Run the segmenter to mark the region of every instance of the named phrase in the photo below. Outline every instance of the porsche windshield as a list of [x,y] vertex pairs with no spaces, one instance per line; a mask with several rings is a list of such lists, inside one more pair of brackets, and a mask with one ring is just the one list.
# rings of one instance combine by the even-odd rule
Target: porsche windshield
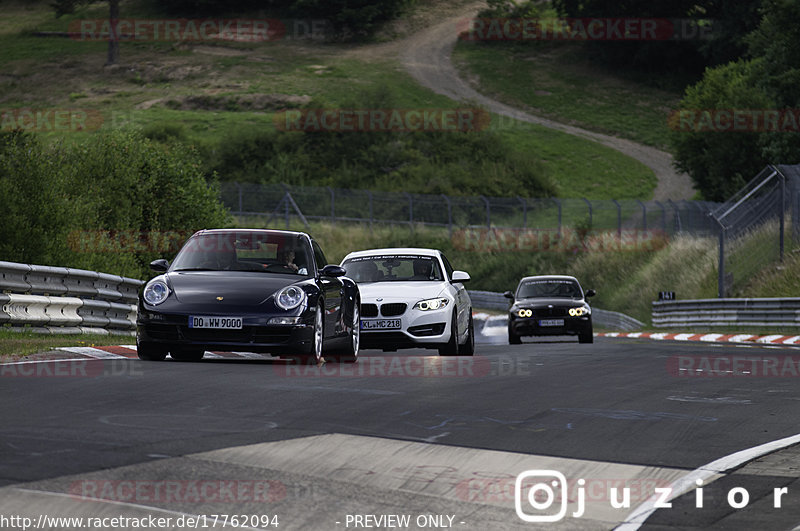
[[577,299],[582,298],[582,291],[579,285],[576,281],[567,279],[541,279],[539,280],[532,280],[523,282],[520,286],[517,292],[516,298],[568,298]]
[[300,235],[281,233],[239,231],[241,232],[216,232],[200,234],[191,238],[184,246],[176,257],[171,267],[171,271],[253,271],[284,274],[307,275],[313,269],[309,242]]
[[359,283],[393,281],[440,281],[444,279],[438,260],[431,256],[407,255],[383,255],[379,256],[356,257],[349,259],[343,263],[347,276]]

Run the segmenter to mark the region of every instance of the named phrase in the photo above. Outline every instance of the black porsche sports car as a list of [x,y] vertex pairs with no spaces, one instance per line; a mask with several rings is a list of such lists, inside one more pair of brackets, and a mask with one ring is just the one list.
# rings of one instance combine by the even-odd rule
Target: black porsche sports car
[[151,262],[151,269],[161,273],[146,284],[140,293],[137,320],[137,349],[139,358],[146,360],[164,360],[168,352],[174,360],[188,361],[202,359],[205,350],[261,352],[316,363],[325,355],[326,360],[355,362],[358,356],[360,332],[360,297],[358,287],[338,265],[329,265],[319,245],[306,233],[271,230],[215,229],[196,232],[183,246],[171,264],[162,259]]
[[584,292],[576,278],[570,276],[554,275],[525,277],[521,280],[515,293],[508,291],[503,295],[513,300],[508,317],[508,336],[510,344],[520,344],[522,336],[577,335],[580,343],[593,343],[593,331],[591,313],[591,308],[585,299],[595,295],[595,291],[591,289]]

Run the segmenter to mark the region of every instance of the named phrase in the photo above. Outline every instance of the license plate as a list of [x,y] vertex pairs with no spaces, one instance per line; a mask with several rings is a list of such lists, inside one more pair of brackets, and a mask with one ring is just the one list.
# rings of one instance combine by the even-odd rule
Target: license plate
[[545,327],[550,326],[563,326],[564,324],[564,319],[550,319],[548,320],[540,320],[539,322],[539,326]]
[[401,329],[401,319],[383,319],[381,320],[361,320],[361,330],[380,330]]
[[242,329],[242,317],[227,317],[205,316],[189,316],[188,323],[188,328],[205,329]]

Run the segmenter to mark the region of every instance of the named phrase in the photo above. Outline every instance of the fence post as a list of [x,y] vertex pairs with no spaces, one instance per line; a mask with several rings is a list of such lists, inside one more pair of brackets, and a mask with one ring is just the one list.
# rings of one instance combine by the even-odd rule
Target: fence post
[[523,228],[527,228],[527,200],[524,199],[518,196],[517,197],[518,201],[522,202],[523,208]]
[[487,228],[491,229],[491,209],[489,200],[485,197],[485,196],[481,195],[479,197],[484,201],[486,208],[486,212]]
[[412,232],[413,234],[414,230],[414,226],[413,207],[413,198],[410,193],[404,192],[404,195],[408,198],[409,202],[409,225]]
[[447,207],[449,238],[452,240],[453,231],[452,222],[452,211],[451,202],[448,196],[444,194],[441,194],[441,197],[445,200]]
[[618,239],[621,239],[621,235],[622,229],[621,224],[621,206],[617,200],[613,198],[612,202],[617,206],[617,225]]
[[780,177],[779,208],[779,238],[780,260],[782,263],[784,260],[784,246],[785,216],[785,178],[781,173],[776,171]]
[[593,226],[593,210],[591,202],[587,199],[586,198],[582,198],[585,203],[587,204],[589,213],[589,228],[591,229]]
[[335,193],[332,187],[328,186],[329,187],[326,187],[329,192],[330,196],[330,204],[331,212],[330,216],[331,220],[331,224],[334,225],[335,223]]
[[718,298],[725,298],[726,294],[725,291],[725,228],[720,221],[719,244],[719,255],[718,278]]
[[662,211],[662,229],[665,235],[666,235],[667,231],[666,224],[666,209],[664,205],[660,202],[656,200],[653,202],[660,207]]
[[369,224],[370,234],[374,233],[373,232],[373,195],[372,191],[368,191],[369,211]]
[[238,182],[233,183],[235,184],[238,190],[238,212],[241,214],[243,211],[243,191],[240,183]]
[[560,238],[562,231],[562,206],[561,201],[556,198],[551,198],[553,197],[549,198],[557,205],[558,209],[558,232]]
[[636,201],[638,202],[642,209],[643,215],[643,231],[646,232],[647,230],[647,210],[645,205],[642,201],[637,199]]
[[672,207],[674,212],[673,229],[674,232],[681,232],[682,230],[680,215],[679,209],[675,203],[671,200],[666,200]]

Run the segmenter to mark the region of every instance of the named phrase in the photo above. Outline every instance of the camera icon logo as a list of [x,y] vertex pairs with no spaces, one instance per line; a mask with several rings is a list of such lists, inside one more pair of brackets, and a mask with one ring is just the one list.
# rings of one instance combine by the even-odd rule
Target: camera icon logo
[[[527,470],[518,475],[515,482],[515,509],[519,518],[527,522],[558,522],[566,516],[567,508],[567,479],[562,473],[552,470]],[[558,509],[557,513],[547,512],[542,512],[551,509],[556,501],[558,496]],[[526,512],[530,508],[540,512]]]

